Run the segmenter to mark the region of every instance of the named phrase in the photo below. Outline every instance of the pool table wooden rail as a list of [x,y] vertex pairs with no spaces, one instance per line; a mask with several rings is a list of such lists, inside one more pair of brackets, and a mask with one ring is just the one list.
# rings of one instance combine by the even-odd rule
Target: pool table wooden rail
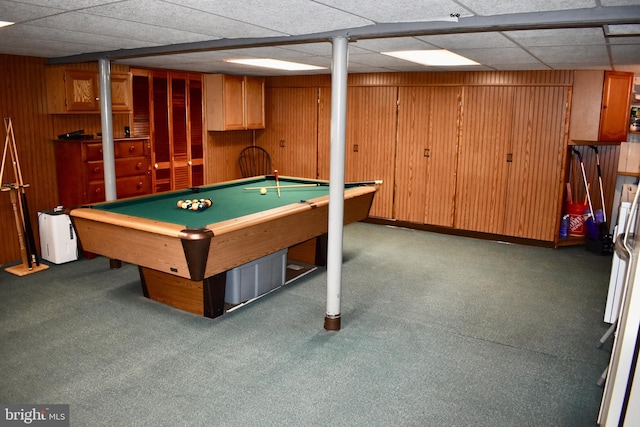
[[[187,229],[183,226],[89,208],[74,209],[70,213],[76,228],[83,250],[95,253],[191,280],[202,280],[267,255],[326,233],[328,229],[328,195],[298,203],[292,204],[212,224],[202,229]],[[375,186],[359,186],[345,189],[344,210],[344,224],[366,219],[376,190]]]

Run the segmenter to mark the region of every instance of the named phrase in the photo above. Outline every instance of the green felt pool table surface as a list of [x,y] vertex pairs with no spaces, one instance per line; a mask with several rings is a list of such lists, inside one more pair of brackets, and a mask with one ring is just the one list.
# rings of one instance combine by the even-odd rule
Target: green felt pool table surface
[[[271,176],[263,177],[199,187],[194,189],[177,190],[133,199],[126,199],[98,204],[93,208],[105,211],[169,223],[195,229],[223,221],[283,206],[302,202],[329,194],[329,187],[326,181],[322,181],[283,177],[278,178],[281,187],[280,198],[276,188],[268,188],[266,194],[262,195],[259,190],[246,190],[245,188],[276,186],[275,179]],[[198,199],[212,199],[213,204],[207,209],[200,211],[183,209],[177,206],[178,200]],[[289,185],[319,184],[316,186],[285,188]]]

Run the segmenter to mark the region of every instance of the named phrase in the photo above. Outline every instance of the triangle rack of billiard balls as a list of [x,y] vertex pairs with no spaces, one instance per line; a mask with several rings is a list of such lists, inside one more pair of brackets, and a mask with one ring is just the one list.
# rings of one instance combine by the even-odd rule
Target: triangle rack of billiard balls
[[208,208],[213,204],[212,200],[208,198],[202,198],[198,199],[194,199],[180,200],[177,203],[177,207],[185,210],[200,211],[206,210]]

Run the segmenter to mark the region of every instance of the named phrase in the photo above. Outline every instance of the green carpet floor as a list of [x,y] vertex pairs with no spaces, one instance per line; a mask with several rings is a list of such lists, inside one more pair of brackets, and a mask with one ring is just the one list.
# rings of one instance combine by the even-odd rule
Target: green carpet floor
[[47,270],[22,278],[0,271],[0,402],[26,404],[69,403],[71,426],[595,426],[602,391],[595,383],[609,361],[611,343],[600,349],[595,346],[609,325],[602,321],[612,257],[594,255],[580,247],[546,249],[361,223],[345,227],[341,331],[329,333],[322,328],[326,304],[326,270],[322,268],[240,309],[214,320],[196,316],[143,298],[136,266],[125,264],[120,270],[110,270],[105,258],[53,265]]

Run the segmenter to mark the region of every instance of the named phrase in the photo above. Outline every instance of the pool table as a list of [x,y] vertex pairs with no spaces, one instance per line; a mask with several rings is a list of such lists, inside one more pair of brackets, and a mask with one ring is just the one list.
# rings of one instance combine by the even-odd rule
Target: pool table
[[[259,176],[204,186],[100,203],[74,209],[70,213],[83,250],[138,265],[144,296],[187,311],[213,318],[223,314],[227,271],[262,257],[320,236],[326,236],[328,225],[329,186],[327,181],[305,179],[290,177],[279,177],[280,195],[273,176]],[[376,189],[376,185],[346,184],[344,194],[344,223],[349,224],[367,218]],[[177,205],[178,200],[201,199],[212,199],[212,205],[201,211],[183,209]],[[266,188],[266,194],[261,194],[261,188]]]

